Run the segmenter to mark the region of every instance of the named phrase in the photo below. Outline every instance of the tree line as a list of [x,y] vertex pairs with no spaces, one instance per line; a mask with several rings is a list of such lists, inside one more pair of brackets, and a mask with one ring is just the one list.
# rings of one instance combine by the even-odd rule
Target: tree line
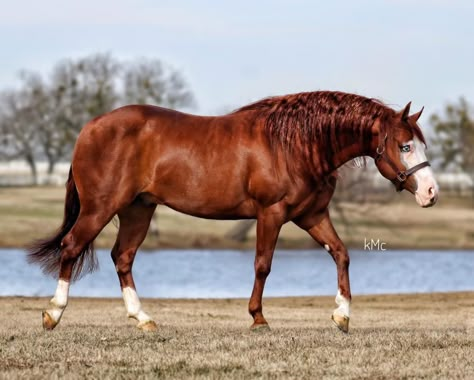
[[[429,139],[433,149],[428,150],[430,158],[439,164],[441,170],[451,170],[466,173],[474,184],[474,114],[473,106],[462,96],[457,103],[453,103],[447,104],[443,114],[433,114],[430,118],[430,123],[433,128],[433,136]],[[474,185],[473,187],[473,198],[474,196]]]
[[37,183],[37,161],[42,160],[48,161],[48,174],[53,173],[56,163],[62,160],[69,160],[77,136],[83,126],[91,119],[122,105],[131,104],[153,104],[173,108],[184,108],[194,105],[194,96],[179,71],[157,59],[141,59],[129,62],[120,61],[108,54],[96,54],[81,58],[63,60],[56,64],[48,77],[33,71],[24,71],[19,75],[20,82],[17,88],[7,89],[0,92],[0,160],[23,159],[29,165],[34,182]]

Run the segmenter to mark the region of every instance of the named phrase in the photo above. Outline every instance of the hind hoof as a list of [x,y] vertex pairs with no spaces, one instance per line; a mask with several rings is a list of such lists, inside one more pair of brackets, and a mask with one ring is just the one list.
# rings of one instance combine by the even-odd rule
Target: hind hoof
[[268,324],[266,323],[261,323],[257,324],[255,322],[250,328],[251,331],[260,333],[261,332],[266,332],[271,330]]
[[345,316],[342,316],[337,314],[333,314],[331,318],[336,327],[340,328],[338,329],[345,333],[348,333],[349,329],[349,317]]
[[140,330],[148,332],[152,332],[157,331],[158,328],[156,323],[152,320],[150,320],[148,321],[139,323],[137,326]]
[[43,327],[46,330],[52,330],[55,328],[58,323],[58,322],[53,319],[47,311],[43,311],[42,313]]

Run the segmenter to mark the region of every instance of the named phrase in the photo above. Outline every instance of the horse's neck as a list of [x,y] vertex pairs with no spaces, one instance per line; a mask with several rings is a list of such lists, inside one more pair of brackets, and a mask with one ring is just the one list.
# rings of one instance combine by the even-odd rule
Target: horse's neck
[[324,174],[328,174],[348,162],[358,157],[367,156],[373,156],[373,149],[375,138],[371,133],[364,134],[371,137],[371,141],[364,142],[359,135],[349,136],[341,131],[336,131],[336,136],[340,137],[343,141],[339,141],[339,150],[334,155],[332,160],[328,164]]
[[358,157],[371,155],[369,154],[371,153],[358,144],[354,144],[342,150],[335,156],[334,164],[334,169],[336,169],[348,162]]

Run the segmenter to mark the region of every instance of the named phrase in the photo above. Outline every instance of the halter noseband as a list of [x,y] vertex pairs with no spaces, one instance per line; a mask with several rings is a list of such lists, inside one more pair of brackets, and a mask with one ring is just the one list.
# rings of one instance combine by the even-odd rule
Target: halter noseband
[[395,186],[397,191],[399,192],[403,190],[403,183],[407,180],[409,176],[413,174],[417,171],[425,167],[430,166],[430,162],[426,161],[420,163],[407,170],[399,170],[396,165],[386,153],[385,144],[388,136],[389,135],[385,134],[385,138],[381,139],[379,144],[376,149],[377,157],[376,155],[375,162],[383,158],[396,174],[395,178],[391,180]]

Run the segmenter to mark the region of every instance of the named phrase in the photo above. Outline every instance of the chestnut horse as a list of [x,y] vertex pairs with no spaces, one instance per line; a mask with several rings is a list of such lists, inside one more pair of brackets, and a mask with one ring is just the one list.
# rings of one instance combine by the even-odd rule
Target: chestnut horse
[[332,316],[334,323],[344,332],[348,332],[351,296],[348,270],[349,264],[348,252],[332,225],[328,211],[328,205],[335,189],[337,168],[349,160],[362,156],[372,156],[381,174],[393,182],[399,191],[405,189],[414,194],[419,205],[426,207],[434,205],[438,196],[438,187],[425,156],[425,141],[417,122],[422,111],[409,116],[410,103],[399,113],[379,101],[352,94],[325,91],[304,93],[268,98],[246,106],[224,116],[214,117],[195,116],[168,109],[146,105],[125,106],[92,120],[83,128],[76,142],[67,187],[63,225],[53,237],[36,243],[29,252],[29,261],[40,263],[44,271],[59,276],[57,289],[48,309],[43,312],[43,327],[51,330],[58,324],[67,304],[70,282],[96,266],[92,243],[101,230],[117,214],[120,222],[117,239],[111,253],[118,275],[128,316],[138,321],[138,327],[144,330],[156,330],[156,323],[142,308],[134,285],[132,267],[137,250],[146,236],[150,221],[157,205],[163,204],[183,213],[203,218],[222,219],[257,219],[257,235],[254,285],[249,304],[249,311],[254,320],[252,328],[268,327],[262,312],[262,296],[266,279],[270,272],[275,245],[282,225],[290,220],[303,229],[329,252],[337,266],[338,291],[336,298],[337,307]]

